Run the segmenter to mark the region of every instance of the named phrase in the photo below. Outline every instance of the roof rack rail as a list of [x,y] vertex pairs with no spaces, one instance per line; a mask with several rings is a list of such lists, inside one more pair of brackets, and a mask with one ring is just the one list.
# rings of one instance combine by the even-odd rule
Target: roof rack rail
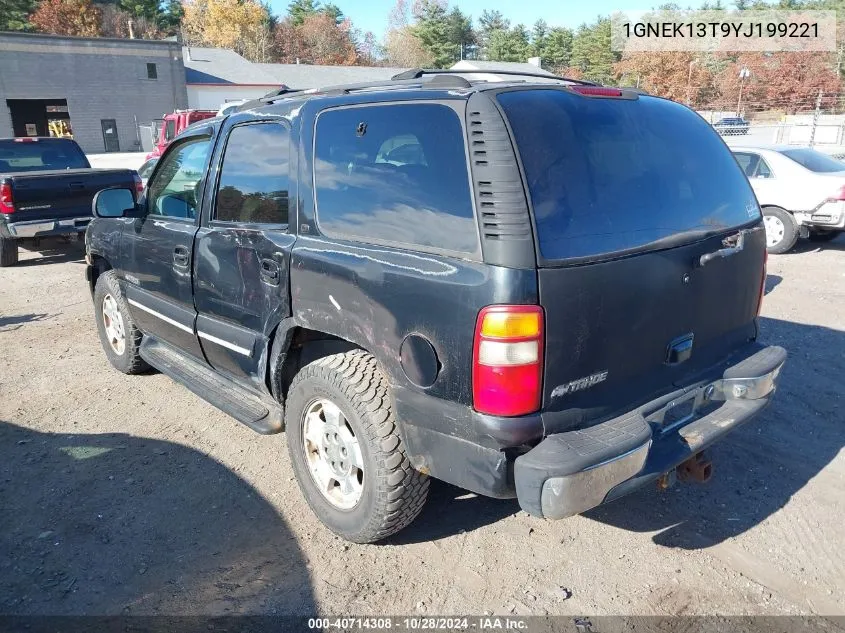
[[449,69],[430,69],[414,68],[393,76],[392,79],[398,81],[412,79],[418,79],[426,75],[454,75],[477,74],[490,74],[516,76],[533,77],[566,81],[581,85],[598,85],[593,82],[552,75],[537,73],[506,70],[485,69],[471,70]]
[[386,80],[329,86],[307,91],[325,95],[348,94],[355,91],[379,88],[391,88],[414,87],[424,85],[439,88],[472,88],[472,83],[463,77],[457,76],[452,77],[440,76],[435,76],[430,78],[417,77]]

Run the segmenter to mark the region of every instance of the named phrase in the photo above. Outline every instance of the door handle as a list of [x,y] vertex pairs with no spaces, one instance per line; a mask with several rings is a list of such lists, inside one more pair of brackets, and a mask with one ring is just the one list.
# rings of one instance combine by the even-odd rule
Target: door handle
[[177,246],[173,252],[173,260],[175,265],[182,266],[187,266],[189,262],[190,255],[189,251],[186,247],[182,246]]
[[699,260],[699,266],[703,267],[711,261],[717,258],[724,258],[735,254],[743,250],[745,238],[747,231],[743,230],[736,234],[725,238],[722,243],[723,248],[713,252],[707,253],[701,256]]
[[82,182],[71,182],[68,187],[72,190],[81,190],[85,188],[85,184]]
[[278,263],[271,259],[262,259],[260,263],[260,274],[262,279],[274,285],[278,285],[280,278],[280,268]]

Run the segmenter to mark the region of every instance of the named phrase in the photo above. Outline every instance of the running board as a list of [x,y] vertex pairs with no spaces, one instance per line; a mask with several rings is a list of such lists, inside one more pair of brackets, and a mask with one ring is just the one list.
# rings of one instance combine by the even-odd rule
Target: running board
[[269,434],[278,433],[284,430],[284,408],[268,396],[264,398],[247,390],[203,364],[189,357],[166,344],[145,335],[140,350],[140,355],[147,363],[216,407],[260,434]]

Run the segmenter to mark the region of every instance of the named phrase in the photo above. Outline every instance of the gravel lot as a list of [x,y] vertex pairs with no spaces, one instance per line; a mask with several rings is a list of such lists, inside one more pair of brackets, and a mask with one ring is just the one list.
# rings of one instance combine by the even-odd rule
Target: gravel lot
[[785,346],[791,353],[777,397],[761,418],[736,432],[712,451],[715,476],[707,485],[679,485],[665,493],[650,488],[581,517],[549,523],[523,514],[515,501],[488,500],[435,481],[428,505],[415,525],[382,545],[347,545],[320,526],[301,498],[288,463],[284,435],[260,437],[160,374],[128,378],[111,369],[99,347],[84,275],[81,244],[57,243],[40,252],[22,251],[20,266],[0,270],[0,614],[523,614],[845,614],[845,452],[845,417],[841,387],[845,360],[845,237],[819,247],[804,241],[794,254],[770,257],[762,340]]

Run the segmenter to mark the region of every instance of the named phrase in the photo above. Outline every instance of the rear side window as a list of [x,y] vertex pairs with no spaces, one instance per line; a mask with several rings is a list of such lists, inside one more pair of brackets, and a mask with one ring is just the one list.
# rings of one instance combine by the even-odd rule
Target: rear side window
[[795,148],[797,149],[780,150],[782,154],[809,170],[816,173],[826,173],[841,172],[845,171],[845,163],[834,159],[817,151],[807,148]]
[[736,152],[734,156],[748,178],[768,178],[772,177],[771,171],[765,160],[759,155],[755,153],[740,152]]
[[280,123],[270,122],[238,126],[232,129],[225,147],[216,197],[215,220],[229,222],[287,224],[289,211],[289,133],[287,128]]
[[323,233],[375,243],[395,243],[461,253],[478,252],[477,225],[473,215],[463,129],[458,115],[448,106],[437,104],[402,104],[357,107],[326,111],[320,114],[316,127],[314,172],[318,223]]
[[513,129],[530,193],[541,254],[546,259],[590,258],[609,254],[660,247],[669,238],[683,242],[745,224],[761,217],[754,194],[736,161],[711,126],[689,109],[667,100],[645,97],[634,100],[588,98],[562,90],[528,90],[501,93],[498,97]]
[[21,141],[7,140],[0,141],[0,173],[11,173],[35,171],[75,169],[89,167],[86,158],[74,141],[41,139]]

